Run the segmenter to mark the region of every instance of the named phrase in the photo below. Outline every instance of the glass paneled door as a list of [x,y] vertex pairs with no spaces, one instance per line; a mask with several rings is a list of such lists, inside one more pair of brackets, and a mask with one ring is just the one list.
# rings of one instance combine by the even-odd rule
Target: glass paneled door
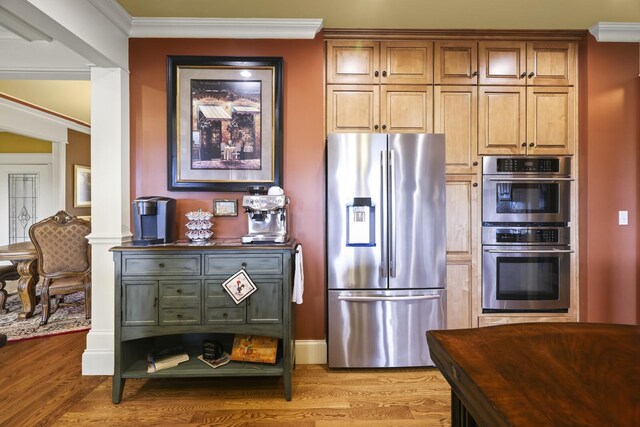
[[12,244],[29,240],[28,229],[34,223],[52,214],[52,200],[51,165],[37,165],[23,164],[7,165],[0,165],[0,245]]

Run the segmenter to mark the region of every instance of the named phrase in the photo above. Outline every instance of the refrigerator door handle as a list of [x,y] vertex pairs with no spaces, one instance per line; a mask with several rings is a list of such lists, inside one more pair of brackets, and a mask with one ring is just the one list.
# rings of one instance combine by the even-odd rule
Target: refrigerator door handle
[[389,273],[390,277],[396,277],[396,261],[395,257],[396,251],[396,218],[395,201],[396,197],[395,190],[395,155],[394,150],[389,150],[389,159],[388,172],[389,176],[388,180],[389,184],[389,215],[390,219],[389,230]]
[[386,151],[380,151],[380,193],[381,206],[379,210],[381,239],[380,251],[381,253],[381,264],[380,268],[381,276],[385,278],[388,276],[387,267],[388,266],[387,251],[388,246],[387,243],[386,226],[385,228],[386,220],[385,214],[386,196],[385,176],[386,164]]
[[405,301],[422,300],[439,299],[442,297],[439,295],[418,295],[414,296],[395,296],[397,297],[389,296],[339,296],[338,300],[350,302],[360,302],[391,301]]

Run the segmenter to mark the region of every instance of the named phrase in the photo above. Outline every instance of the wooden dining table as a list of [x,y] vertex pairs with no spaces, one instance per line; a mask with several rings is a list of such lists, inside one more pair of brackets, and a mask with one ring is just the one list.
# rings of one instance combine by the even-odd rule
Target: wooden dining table
[[37,254],[34,246],[31,241],[23,242],[0,246],[0,261],[9,261],[16,265],[18,273],[20,276],[18,284],[18,294],[21,301],[22,307],[21,311],[18,316],[18,319],[23,320],[32,317],[36,306],[36,285],[39,281],[39,277],[37,269]]
[[640,326],[586,323],[530,323],[503,325],[471,329],[432,331],[426,333],[432,359],[451,387],[452,426],[512,427],[567,426],[640,426]]

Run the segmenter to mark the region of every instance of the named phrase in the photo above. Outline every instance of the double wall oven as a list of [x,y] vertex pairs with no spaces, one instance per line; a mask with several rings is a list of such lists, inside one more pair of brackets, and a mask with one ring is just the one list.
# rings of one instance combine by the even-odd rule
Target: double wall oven
[[483,270],[482,279],[482,312],[568,312],[570,300],[570,263],[572,250],[570,244],[570,199],[572,178],[570,157],[512,157],[488,156],[483,158],[482,243]]

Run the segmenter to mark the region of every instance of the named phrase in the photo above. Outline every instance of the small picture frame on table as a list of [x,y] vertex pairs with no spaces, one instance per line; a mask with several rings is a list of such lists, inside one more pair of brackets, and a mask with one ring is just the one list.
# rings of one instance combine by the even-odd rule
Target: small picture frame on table
[[214,216],[218,217],[225,216],[238,216],[237,207],[237,199],[217,199],[213,201],[213,210]]

